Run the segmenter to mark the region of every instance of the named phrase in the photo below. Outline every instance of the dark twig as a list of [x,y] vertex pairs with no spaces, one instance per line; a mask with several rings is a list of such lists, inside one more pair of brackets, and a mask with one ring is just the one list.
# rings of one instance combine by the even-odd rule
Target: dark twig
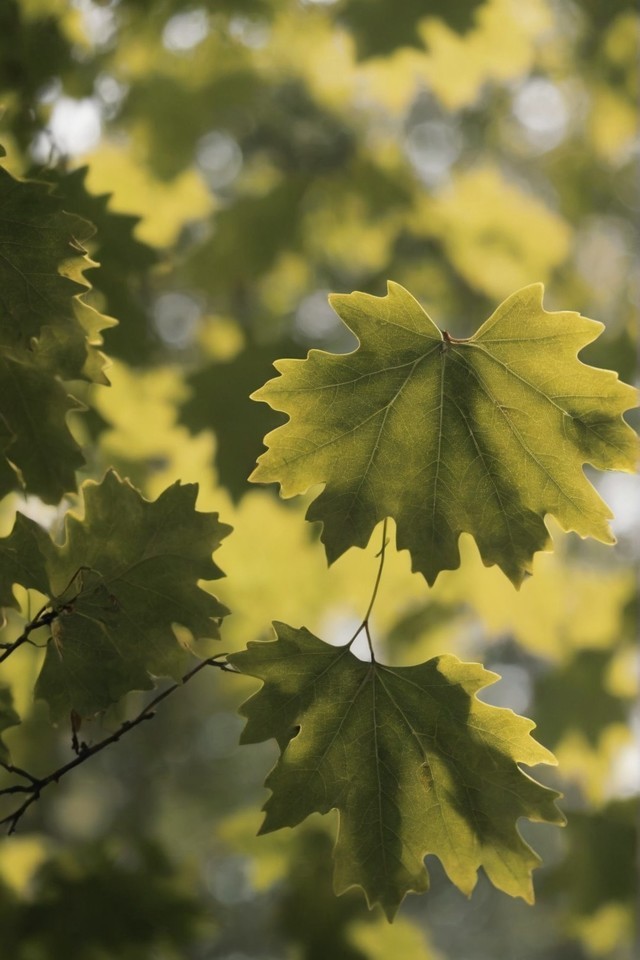
[[41,627],[50,625],[60,614],[57,610],[48,610],[45,605],[34,619],[26,625],[22,634],[13,642],[0,644],[0,648],[2,652],[0,655],[0,663],[7,659],[13,652],[25,643],[35,643],[30,638],[30,634]]
[[36,778],[24,770],[13,765],[4,763],[0,764],[4,769],[26,780],[25,784],[16,784],[0,790],[0,796],[22,793],[27,797],[17,809],[0,820],[0,826],[8,825],[8,833],[12,834],[16,829],[18,823],[30,806],[38,800],[43,790],[51,784],[59,782],[64,776],[96,754],[117,741],[125,734],[140,724],[154,717],[156,707],[175,691],[186,684],[203,669],[208,666],[214,666],[227,672],[239,672],[222,658],[227,655],[223,653],[199,662],[178,681],[157,695],[133,719],[124,721],[114,733],[92,745],[80,744],[78,755],[71,760],[43,778]]
[[40,627],[50,625],[62,613],[66,613],[71,611],[75,602],[83,591],[82,572],[92,572],[100,576],[96,570],[83,564],[76,571],[70,579],[63,591],[62,597],[77,580],[79,584],[79,590],[76,596],[55,607],[52,606],[53,601],[49,601],[40,609],[36,615],[25,627],[21,636],[11,643],[0,643],[0,650],[4,651],[0,655],[0,663],[7,659],[11,654],[25,643],[29,643],[35,646],[41,646],[30,639],[30,634]]

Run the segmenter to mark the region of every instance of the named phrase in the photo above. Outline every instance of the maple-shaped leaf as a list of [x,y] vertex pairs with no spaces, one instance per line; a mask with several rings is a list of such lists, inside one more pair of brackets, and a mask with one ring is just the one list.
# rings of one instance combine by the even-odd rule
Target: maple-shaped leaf
[[[17,180],[0,166],[0,349],[25,352],[35,358],[41,350],[50,355],[53,341],[57,344],[56,353],[65,366],[60,375],[65,379],[87,379],[86,365],[91,353],[96,351],[96,336],[88,342],[86,326],[76,310],[76,298],[87,291],[90,285],[83,275],[85,269],[95,265],[86,255],[84,245],[96,230],[91,223],[65,210],[63,200],[55,196],[50,185],[33,180]],[[101,327],[113,325],[112,319],[101,317]]]
[[64,544],[54,543],[31,519],[19,517],[12,533],[0,543],[0,573],[5,579],[3,601],[12,580],[28,587],[35,586],[51,599],[48,608],[54,615],[45,659],[34,693],[48,702],[54,719],[75,710],[80,716],[90,716],[113,703],[130,690],[151,688],[154,676],[181,676],[189,655],[177,640],[172,625],[181,624],[197,638],[217,638],[220,619],[228,612],[216,598],[198,586],[198,580],[214,580],[223,575],[210,556],[231,529],[214,515],[195,511],[197,485],[177,483],[166,489],[155,502],[146,501],[133,487],[110,470],[100,484],[89,482],[84,485],[84,518],[67,515]]
[[140,221],[139,217],[119,212],[110,207],[110,194],[95,195],[87,188],[86,181],[89,167],[85,166],[71,171],[52,170],[46,172],[46,177],[56,186],[56,194],[63,198],[66,209],[72,210],[95,226],[96,232],[90,241],[91,256],[99,262],[99,268],[91,273],[92,288],[106,300],[106,310],[115,317],[125,319],[108,333],[108,355],[120,357],[138,366],[150,352],[152,344],[152,332],[144,301],[144,295],[150,270],[158,261],[158,252],[136,238],[134,231]]
[[79,299],[90,287],[82,272],[93,265],[82,246],[94,232],[92,224],[63,210],[63,201],[52,194],[49,184],[18,180],[0,168],[0,495],[22,487],[49,503],[57,503],[66,492],[76,488],[75,471],[85,462],[66,422],[69,411],[82,408],[60,381],[81,380],[106,384],[100,330],[115,323]]
[[523,773],[518,764],[555,763],[553,755],[529,736],[534,724],[506,709],[489,706],[474,697],[477,691],[500,678],[478,664],[464,663],[452,656],[440,656],[417,666],[394,668],[357,659],[347,648],[330,646],[306,631],[278,623],[276,641],[250,643],[247,650],[227,658],[241,672],[262,679],[264,687],[241,708],[248,720],[242,736],[243,744],[276,738],[282,755],[265,783],[273,792],[266,804],[262,833],[297,824],[313,812],[341,811],[336,851],[335,887],[339,894],[355,884],[363,887],[370,904],[379,902],[391,920],[406,892],[428,889],[425,854],[437,854],[452,882],[470,896],[481,865],[497,888],[532,902],[531,872],[540,860],[519,835],[516,824],[519,817],[561,824],[564,819],[554,803],[558,795]]
[[308,519],[323,521],[322,537],[330,563],[351,546],[365,547],[376,523],[389,515],[396,521],[398,549],[409,549],[414,567],[432,584],[440,571],[459,566],[458,538],[465,530],[474,536],[485,565],[497,564],[517,586],[531,569],[533,553],[550,547],[544,516],[552,513],[563,528],[610,543],[614,541],[607,522],[612,514],[583,474],[585,462],[601,469],[634,470],[637,456],[636,436],[621,416],[635,401],[635,389],[620,382],[615,373],[589,367],[577,360],[577,351],[596,338],[603,326],[574,312],[546,312],[542,305],[542,284],[530,285],[507,298],[471,338],[460,340],[440,331],[405,288],[389,282],[387,296],[380,298],[361,293],[331,296],[332,306],[361,342],[351,354],[335,355],[312,349],[305,361],[285,360],[275,364],[281,375],[252,395],[289,414],[290,421],[267,436],[268,448],[250,479],[257,482],[279,481],[285,498],[305,491],[315,482],[326,486],[307,512]]

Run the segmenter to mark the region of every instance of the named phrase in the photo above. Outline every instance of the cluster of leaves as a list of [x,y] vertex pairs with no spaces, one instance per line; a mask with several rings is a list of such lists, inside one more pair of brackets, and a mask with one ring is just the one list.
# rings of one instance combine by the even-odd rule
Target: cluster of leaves
[[[624,571],[585,573],[561,558],[549,569],[537,557],[534,577],[516,601],[494,563],[517,585],[531,572],[533,554],[550,546],[545,517],[553,514],[563,528],[610,543],[609,513],[581,471],[585,461],[602,469],[633,469],[635,444],[620,415],[634,397],[612,374],[577,363],[576,354],[600,329],[575,313],[544,311],[538,285],[513,294],[474,335],[473,321],[532,278],[549,282],[549,301],[612,320],[585,356],[630,378],[628,198],[635,117],[629,4],[584,5],[563,35],[562,12],[538,0],[523,19],[502,1],[396,5],[392,24],[383,2],[319,4],[262,0],[91,3],[7,0],[0,14],[0,86],[8,170],[0,169],[0,499],[0,601],[6,609],[0,713],[0,758],[29,800],[52,780],[20,778],[20,771],[48,769],[61,744],[29,694],[43,700],[82,760],[149,715],[128,693],[193,675],[191,654],[208,657],[227,603],[236,613],[225,629],[225,649],[240,650],[276,614],[315,631],[279,624],[278,638],[230,655],[228,664],[265,684],[246,706],[245,742],[276,739],[282,756],[271,774],[263,833],[337,807],[341,811],[335,886],[359,885],[392,916],[406,891],[427,887],[424,855],[436,853],[452,881],[469,894],[480,864],[499,888],[531,900],[531,868],[540,862],[515,829],[518,817],[560,822],[553,796],[518,766],[553,759],[529,734],[532,724],[475,696],[495,675],[456,658],[488,656],[468,636],[507,634],[534,658],[535,702],[540,740],[556,750],[569,780],[579,732],[585,802],[570,783],[568,854],[542,888],[542,900],[571,885],[565,935],[615,950],[624,942],[633,881],[626,860],[617,882],[587,890],[613,834],[630,847],[629,810],[593,811],[594,795],[627,717],[630,693],[610,680],[628,653],[622,611],[630,590]],[[199,856],[201,882],[236,934],[217,934],[218,949],[283,953],[291,942],[305,956],[435,956],[414,926],[363,924],[362,902],[346,894],[325,926],[313,925],[308,902],[331,873],[326,830],[303,831],[275,871],[263,897],[277,900],[279,940],[254,942],[207,871],[212,857],[225,878],[225,855],[211,842],[209,822],[246,798],[258,803],[254,763],[194,746],[219,740],[248,682],[209,673],[185,705],[163,707],[140,754],[129,738],[132,761],[105,758],[97,809],[113,805],[125,843],[153,828],[174,859]],[[77,954],[185,952],[201,913],[194,899],[154,878],[172,869],[155,853],[121,865],[111,845],[105,855],[43,855],[28,897],[7,889],[15,951],[72,951],[55,921],[87,886],[97,891]],[[375,646],[394,667],[355,658],[352,643],[370,635],[369,613],[347,647],[335,647],[332,616],[361,615],[362,558],[350,546],[366,547],[377,522],[394,519],[398,545],[434,590],[410,575],[385,538]],[[57,109],[78,100],[98,113],[107,138],[85,166],[72,169],[56,124]],[[291,418],[272,435],[253,480],[280,483],[287,498],[324,483],[307,516],[321,522],[329,573],[319,546],[304,534],[300,511],[248,489],[246,478],[279,411]],[[20,512],[9,534],[18,492],[67,509],[82,478],[83,508],[50,534]],[[536,92],[571,112],[555,148],[548,128],[526,127],[517,106]],[[207,588],[221,573],[210,557],[230,528],[195,507],[195,487],[180,480],[199,480],[200,500],[238,528],[224,545],[229,581]],[[103,894],[125,919],[135,899],[145,930],[101,927],[93,908]],[[247,400],[280,357],[300,358],[314,345],[337,350],[276,364],[281,375],[259,391],[277,413]],[[229,847],[269,862],[270,837],[248,844],[245,826]],[[407,286],[456,336],[441,332],[399,283],[378,298],[389,275]],[[23,822],[64,836],[41,804]],[[360,342],[326,309],[326,289],[368,291],[334,298],[334,308]],[[447,891],[436,863],[430,870],[433,904]],[[135,797],[124,812],[113,789],[120,779]],[[99,332],[114,363],[107,391]],[[586,850],[579,880],[567,870],[577,849]],[[107,737],[93,741],[97,715],[106,711]],[[471,559],[465,534],[473,535],[482,559]],[[131,476],[145,496],[111,470]],[[583,711],[596,695],[602,711]]]

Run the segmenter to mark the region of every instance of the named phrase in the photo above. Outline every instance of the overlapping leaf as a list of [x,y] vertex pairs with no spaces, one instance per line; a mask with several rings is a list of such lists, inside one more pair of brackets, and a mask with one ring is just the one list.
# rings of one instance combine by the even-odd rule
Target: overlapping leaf
[[[264,433],[273,425],[273,412],[250,402],[249,397],[252,390],[263,381],[283,344],[280,340],[277,344],[251,345],[230,361],[211,363],[191,376],[188,381],[192,396],[182,409],[182,418],[191,430],[213,429],[216,436],[216,465],[220,481],[237,501],[247,490],[247,477],[255,460]],[[287,339],[285,349],[289,355],[304,353],[293,340]]]
[[534,724],[504,709],[487,706],[473,695],[498,678],[477,664],[463,663],[453,656],[441,656],[417,666],[393,668],[357,660],[346,647],[331,647],[303,629],[276,624],[278,640],[253,644],[228,659],[242,672],[260,678],[265,686],[242,707],[248,719],[242,738],[246,744],[276,738],[282,755],[266,782],[273,792],[265,807],[266,816],[261,833],[297,824],[313,812],[339,808],[341,820],[336,850],[335,886],[339,893],[356,884],[363,887],[370,903],[380,902],[391,919],[407,891],[425,891],[429,880],[423,861],[427,853],[437,854],[451,880],[468,895],[474,888],[481,865],[497,888],[532,901],[531,871],[540,861],[516,831],[518,817],[561,824],[564,820],[555,805],[557,795],[523,773],[517,764],[554,763],[553,755],[529,736]]
[[56,193],[64,200],[65,208],[79,214],[96,227],[96,234],[91,239],[91,255],[101,266],[92,276],[92,287],[105,298],[107,312],[116,317],[126,318],[126,322],[118,325],[108,334],[108,351],[110,356],[117,356],[139,365],[149,353],[151,342],[150,327],[142,296],[150,270],[158,260],[157,251],[136,238],[134,231],[141,218],[111,210],[109,194],[95,195],[88,190],[86,183],[88,168],[84,167],[63,174],[51,171],[47,173],[56,187]]
[[576,313],[544,311],[540,283],[525,288],[509,297],[471,338],[462,341],[441,333],[414,298],[399,285],[390,283],[386,298],[357,293],[331,297],[332,306],[361,342],[357,350],[344,356],[312,350],[305,361],[280,361],[276,366],[281,374],[253,396],[290,415],[290,421],[266,437],[270,446],[250,479],[259,482],[279,481],[285,498],[306,491],[314,483],[325,483],[325,489],[309,508],[308,519],[324,522],[322,537],[330,563],[351,546],[365,546],[376,523],[388,515],[396,520],[398,548],[410,550],[413,566],[432,584],[440,571],[459,566],[458,537],[464,530],[474,536],[485,564],[497,564],[517,586],[530,569],[533,554],[550,546],[544,515],[553,514],[564,529],[613,543],[608,521],[612,514],[582,473],[585,462],[601,469],[634,470],[637,452],[635,435],[620,415],[635,402],[635,392],[613,373],[588,367],[577,360],[577,352],[596,337],[603,326]]
[[0,574],[5,592],[0,598],[6,605],[11,599],[9,589],[12,582],[38,589],[50,597],[50,609],[55,613],[46,657],[36,685],[36,695],[47,701],[55,718],[73,711],[85,717],[105,708],[130,690],[151,688],[153,676],[179,676],[183,671],[187,654],[176,638],[172,624],[184,625],[196,638],[216,638],[220,619],[228,611],[216,598],[199,587],[197,581],[217,579],[223,574],[210,557],[230,528],[218,520],[217,514],[203,514],[194,510],[197,486],[173,484],[154,502],[145,501],[132,486],[110,471],[100,484],[88,483],[84,486],[85,518],[68,516],[64,545],[54,543],[33,521],[20,516],[11,535],[0,542]]
[[0,167],[0,411],[2,467],[0,471],[0,496],[20,485],[48,502],[57,502],[67,491],[75,488],[74,471],[84,462],[79,448],[68,429],[66,418],[69,411],[80,406],[68,393],[61,380],[83,379],[106,384],[103,355],[99,352],[100,330],[112,323],[78,298],[89,286],[81,271],[91,265],[82,246],[94,231],[90,223],[63,210],[63,201],[52,194],[49,185],[32,181],[18,181]]

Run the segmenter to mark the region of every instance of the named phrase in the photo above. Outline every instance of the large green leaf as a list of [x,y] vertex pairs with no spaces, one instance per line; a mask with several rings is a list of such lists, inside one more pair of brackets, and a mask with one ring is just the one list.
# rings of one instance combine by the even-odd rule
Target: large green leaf
[[276,738],[282,755],[266,782],[273,792],[265,807],[266,816],[261,833],[297,824],[313,812],[339,808],[341,820],[336,850],[335,886],[339,893],[356,884],[363,887],[370,903],[379,902],[391,919],[407,891],[426,890],[429,879],[423,861],[428,852],[439,856],[450,879],[466,894],[471,894],[481,865],[497,888],[532,901],[531,871],[540,860],[521,838],[515,825],[519,817],[562,824],[563,818],[554,804],[557,795],[523,773],[517,764],[555,763],[552,754],[529,736],[534,724],[508,710],[483,704],[473,694],[499,678],[476,664],[463,663],[453,656],[440,656],[418,666],[392,668],[359,660],[345,647],[332,647],[304,630],[277,623],[277,641],[250,643],[247,651],[232,655],[229,661],[242,672],[260,678],[265,686],[242,707],[248,719],[241,741],[251,743]]
[[485,565],[497,564],[517,586],[531,567],[533,553],[550,547],[544,515],[553,514],[563,528],[610,543],[614,541],[607,522],[612,514],[583,474],[584,462],[601,469],[634,470],[637,451],[635,435],[620,414],[634,404],[636,393],[612,372],[588,367],[577,360],[577,352],[599,334],[603,325],[571,312],[547,312],[542,308],[542,284],[531,285],[510,296],[470,339],[458,340],[439,330],[416,301],[403,287],[389,282],[388,296],[380,298],[360,293],[333,296],[330,303],[361,342],[357,350],[344,356],[312,350],[305,361],[281,361],[275,365],[281,374],[253,396],[290,415],[290,421],[266,437],[270,446],[250,479],[259,482],[279,481],[285,498],[305,491],[314,483],[325,483],[325,489],[309,508],[308,519],[324,522],[322,537],[330,563],[352,545],[365,546],[376,523],[388,515],[396,520],[398,548],[410,550],[413,566],[432,584],[440,571],[459,566],[458,537],[464,530],[474,535]]
[[[0,542],[0,573],[27,587],[35,586],[49,596],[52,613],[51,635],[43,667],[36,684],[36,695],[48,701],[53,717],[65,716],[72,709],[84,717],[103,709],[132,689],[149,689],[153,684],[152,676],[180,676],[184,671],[188,654],[177,639],[172,626],[180,623],[197,638],[217,638],[220,619],[228,611],[216,598],[198,586],[198,580],[215,580],[223,574],[210,557],[231,528],[219,522],[217,514],[205,514],[195,511],[197,485],[177,483],[165,490],[156,501],[148,502],[129,484],[110,471],[99,485],[91,482],[84,485],[84,517],[67,516],[65,543],[53,543],[29,518],[19,518],[11,535]],[[43,567],[48,583],[43,584]]]

